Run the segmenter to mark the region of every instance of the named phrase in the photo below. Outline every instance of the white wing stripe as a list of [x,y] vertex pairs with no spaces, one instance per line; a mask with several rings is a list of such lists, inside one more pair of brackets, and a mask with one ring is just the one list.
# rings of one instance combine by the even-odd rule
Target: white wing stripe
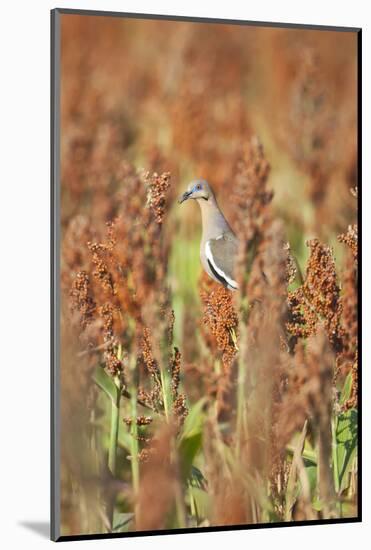
[[234,280],[229,277],[216,265],[211,252],[210,246],[210,242],[208,241],[207,240],[205,248],[206,254],[207,259],[209,260],[215,270],[220,276],[224,278],[231,287],[235,289],[238,289],[238,285]]

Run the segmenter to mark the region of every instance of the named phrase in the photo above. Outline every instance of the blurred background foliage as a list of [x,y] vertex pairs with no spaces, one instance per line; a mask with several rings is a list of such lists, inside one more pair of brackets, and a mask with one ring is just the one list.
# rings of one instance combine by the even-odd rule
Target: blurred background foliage
[[[356,226],[357,204],[357,40],[356,33],[72,15],[61,15],[61,272],[62,490],[61,513],[63,534],[218,525],[356,516],[357,489],[356,432],[357,333]],[[272,284],[282,299],[278,307],[271,291],[255,291],[251,283],[238,299],[202,278],[199,259],[200,217],[195,204],[177,205],[176,196],[197,176],[210,181],[226,216],[240,237],[252,230],[260,244],[254,262],[275,266],[283,281]],[[269,358],[262,354],[257,320],[246,313],[246,302],[254,296],[271,311],[282,310],[264,328],[274,343]],[[271,432],[289,413],[299,418],[284,435],[271,439]],[[286,281],[282,242],[288,243],[295,276]],[[246,184],[251,208],[238,206],[237,193]],[[262,225],[247,227],[254,204]],[[286,393],[295,392],[301,399],[290,409]],[[252,425],[259,409],[264,409],[264,425]],[[289,314],[292,320],[279,335],[275,329]],[[259,428],[264,445],[250,443]],[[287,356],[278,358],[282,341],[287,345]],[[271,413],[282,402],[278,421]],[[313,398],[321,389],[324,393],[318,404]],[[272,387],[259,372],[276,381]],[[262,192],[274,198],[261,201]],[[254,389],[260,381],[265,391]]]

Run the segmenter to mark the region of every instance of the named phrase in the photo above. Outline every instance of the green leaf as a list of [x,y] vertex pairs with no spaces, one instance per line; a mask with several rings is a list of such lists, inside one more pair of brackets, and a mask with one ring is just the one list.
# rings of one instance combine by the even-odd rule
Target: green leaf
[[189,486],[188,491],[190,499],[193,499],[193,505],[195,509],[196,514],[199,519],[208,518],[210,511],[210,495],[205,491],[199,488]]
[[311,493],[312,494],[313,494],[317,486],[317,466],[310,461],[308,461],[304,459],[304,463],[310,487]]
[[319,512],[321,511],[323,507],[323,502],[317,497],[319,496],[315,496],[313,500],[312,501],[312,505],[315,511]]
[[123,422],[121,422],[119,427],[118,442],[119,446],[126,450],[130,455],[131,449],[131,443],[132,437],[128,431],[127,431],[126,427]]
[[132,521],[134,517],[134,513],[119,513],[115,510],[113,525],[113,532],[127,532],[131,521]]
[[181,440],[186,439],[192,437],[197,434],[202,432],[203,425],[205,417],[203,410],[206,401],[206,397],[202,397],[196,404],[192,406],[185,420],[182,431],[181,436]]
[[337,421],[335,436],[336,436],[336,451],[335,455],[337,462],[338,482],[339,494],[346,489],[348,485],[348,475],[355,457],[357,448],[357,423],[358,417],[356,409],[352,409],[340,414]]
[[340,400],[340,404],[343,405],[349,398],[351,393],[352,385],[352,374],[353,373],[349,372],[345,380],[343,388],[341,393]]
[[201,447],[202,441],[202,432],[205,415],[203,409],[207,398],[202,398],[192,407],[184,423],[178,446],[182,476],[184,480],[188,479],[191,473],[192,464],[197,454]]
[[112,401],[115,405],[117,403],[119,394],[119,389],[116,385],[113,380],[105,371],[103,367],[98,366],[95,371],[93,375],[93,379],[98,386],[103,390]]
[[206,479],[202,473],[197,467],[193,466],[192,465],[189,478],[189,482],[192,487],[196,487],[202,489],[206,489],[207,483]]
[[181,467],[182,476],[185,481],[190,476],[192,464],[198,452],[201,447],[202,441],[202,433],[198,432],[191,436],[186,438],[182,439],[179,445],[179,451]]
[[[311,446],[307,440],[306,439],[302,455],[302,457],[304,461],[306,461],[310,462],[314,465],[318,464],[317,463],[317,456],[316,452]],[[292,444],[287,446],[287,450],[290,455],[293,455],[295,446],[295,443],[300,434],[298,433],[294,439],[293,440]]]

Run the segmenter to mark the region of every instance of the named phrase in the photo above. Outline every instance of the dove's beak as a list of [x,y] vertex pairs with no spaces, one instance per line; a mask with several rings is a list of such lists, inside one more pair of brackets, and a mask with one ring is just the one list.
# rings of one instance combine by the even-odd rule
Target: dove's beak
[[180,204],[187,200],[190,196],[193,193],[190,191],[186,191],[179,197],[178,202]]

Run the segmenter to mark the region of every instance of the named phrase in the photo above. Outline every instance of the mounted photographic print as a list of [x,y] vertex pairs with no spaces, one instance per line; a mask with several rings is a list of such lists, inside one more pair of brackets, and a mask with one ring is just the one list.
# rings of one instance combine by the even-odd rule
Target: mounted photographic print
[[360,198],[359,170],[361,29],[250,22],[57,9],[52,16],[52,539],[64,540],[360,521],[360,443],[358,428],[360,374],[358,348],[358,217]]

